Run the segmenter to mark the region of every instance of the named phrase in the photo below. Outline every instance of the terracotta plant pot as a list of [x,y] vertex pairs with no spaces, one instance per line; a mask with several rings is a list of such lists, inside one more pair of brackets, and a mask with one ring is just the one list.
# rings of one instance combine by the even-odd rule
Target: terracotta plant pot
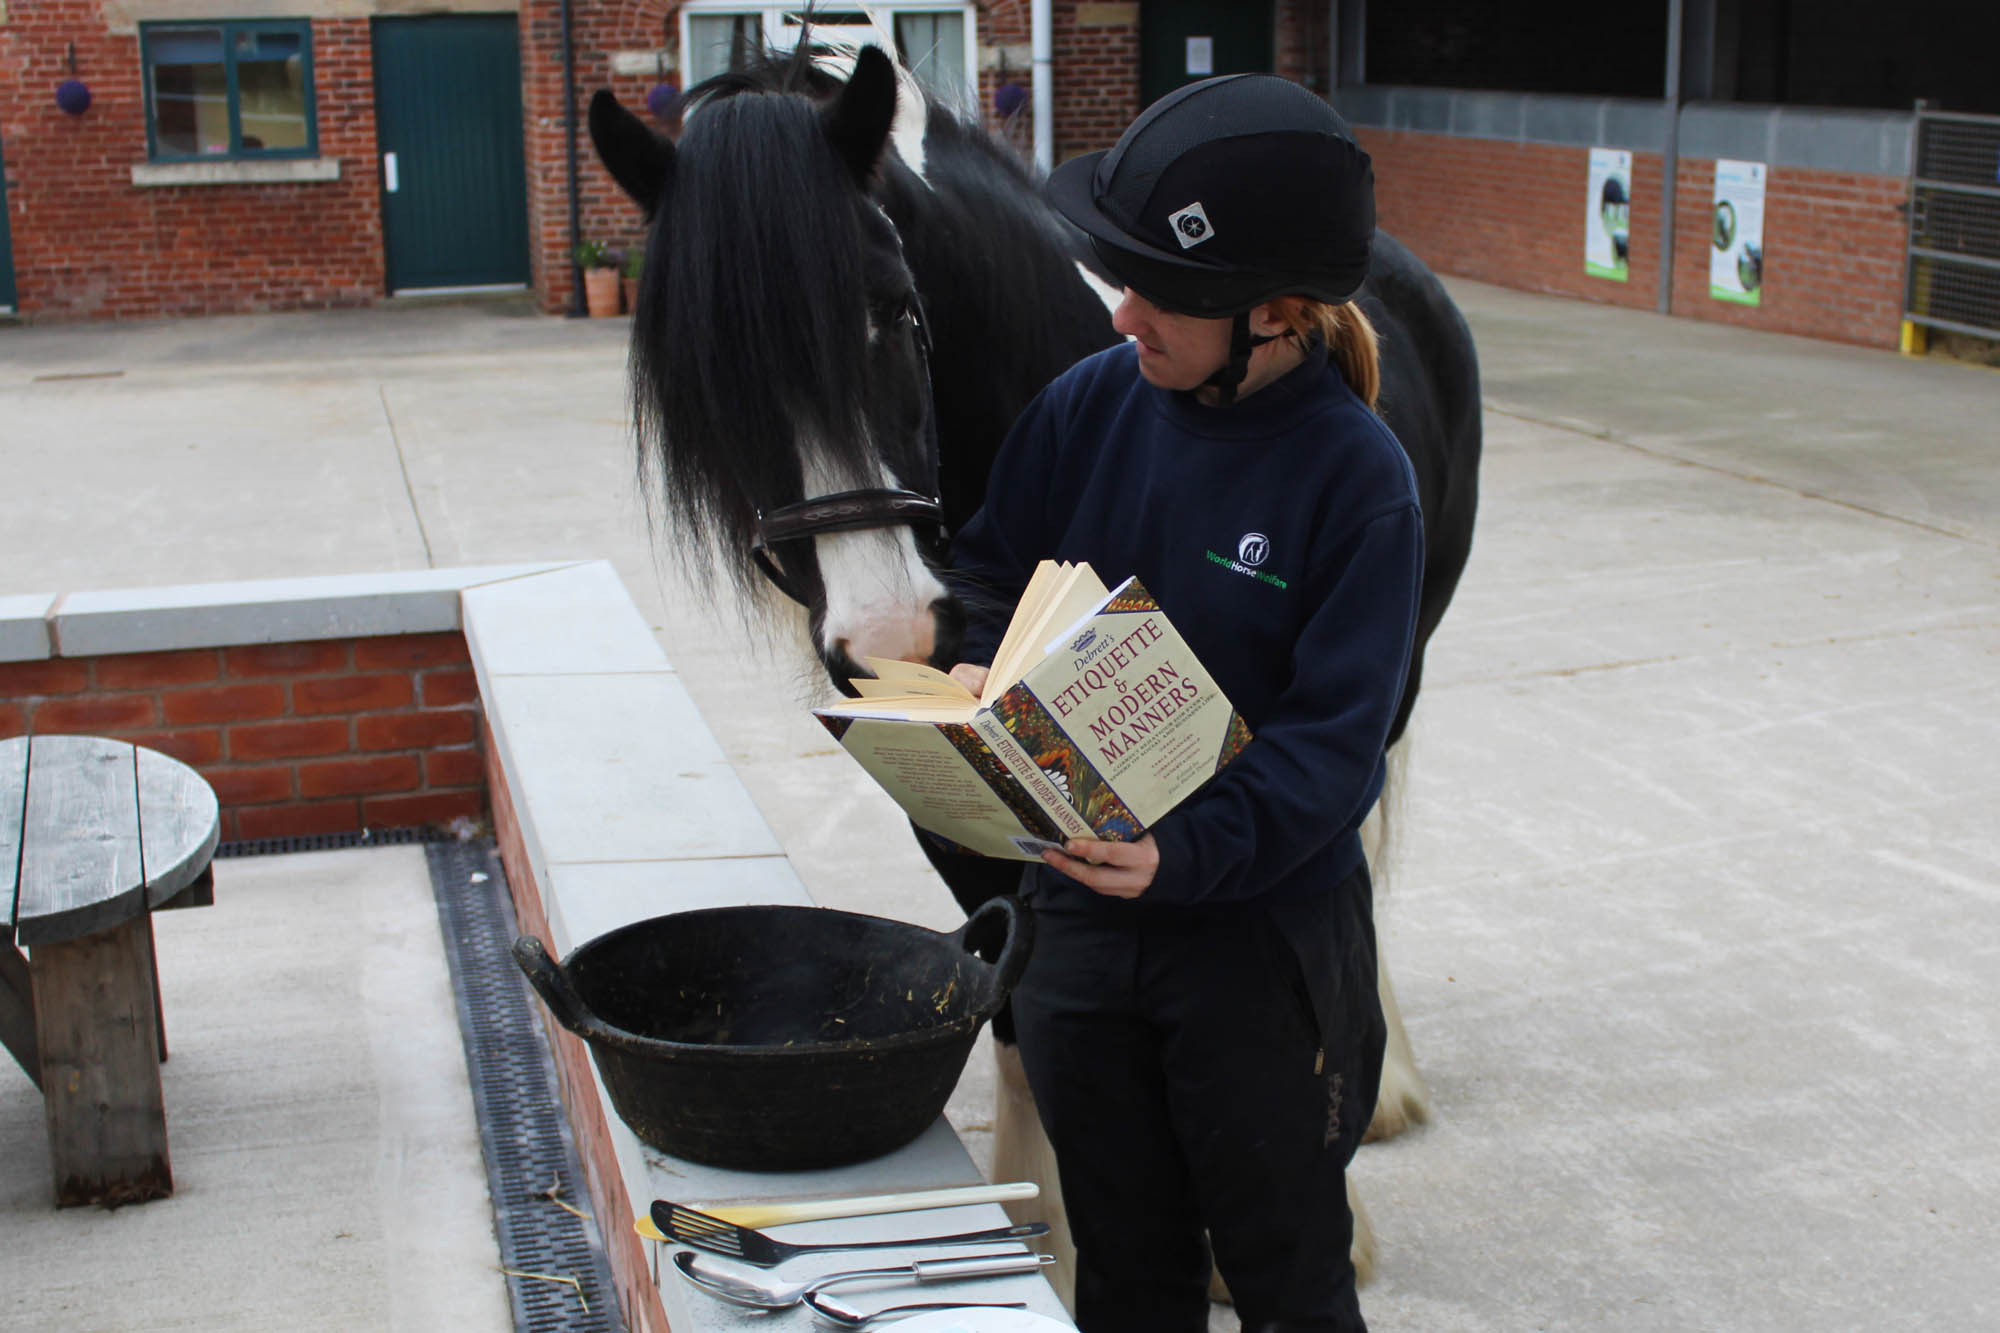
[[620,280],[625,312],[634,314],[636,310],[638,281],[636,277],[630,276],[622,276]]
[[590,318],[615,317],[621,313],[621,301],[620,276],[614,268],[589,268],[584,271],[586,306]]

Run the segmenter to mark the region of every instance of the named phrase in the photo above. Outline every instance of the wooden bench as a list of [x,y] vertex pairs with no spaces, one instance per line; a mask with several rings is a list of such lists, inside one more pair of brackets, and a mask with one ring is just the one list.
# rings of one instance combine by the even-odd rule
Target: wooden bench
[[134,1203],[172,1194],[159,1063],[167,1057],[150,912],[156,909],[213,903],[211,861],[220,831],[216,795],[196,772],[171,758],[129,743],[89,737],[47,735],[0,741],[0,1038],[44,1095],[57,1205]]

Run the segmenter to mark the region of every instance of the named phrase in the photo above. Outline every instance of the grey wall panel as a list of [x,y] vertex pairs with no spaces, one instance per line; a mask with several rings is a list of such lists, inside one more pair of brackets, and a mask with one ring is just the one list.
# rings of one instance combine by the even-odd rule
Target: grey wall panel
[[[1665,103],[1647,100],[1458,91],[1445,89],[1359,85],[1337,89],[1335,105],[1352,124],[1366,127],[1547,144],[1614,147],[1658,153],[1666,140]],[[1911,113],[1692,102],[1682,109],[1679,154],[1689,158],[1733,158],[1787,166],[1893,176],[1908,175]]]

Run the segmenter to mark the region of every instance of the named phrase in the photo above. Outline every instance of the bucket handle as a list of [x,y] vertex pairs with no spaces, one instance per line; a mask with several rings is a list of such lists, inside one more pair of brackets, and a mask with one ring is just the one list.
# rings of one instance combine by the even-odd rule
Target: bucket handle
[[998,957],[992,964],[996,974],[996,986],[991,1009],[997,1010],[1010,994],[1025,970],[1034,941],[1034,923],[1032,915],[1012,894],[1002,894],[986,900],[950,938],[963,949],[974,953],[991,943],[994,930],[1004,930],[1003,943]]
[[512,949],[513,957],[542,1001],[561,1024],[580,1037],[619,1046],[619,1035],[588,1010],[559,965],[550,957],[541,941],[533,936],[517,937]]

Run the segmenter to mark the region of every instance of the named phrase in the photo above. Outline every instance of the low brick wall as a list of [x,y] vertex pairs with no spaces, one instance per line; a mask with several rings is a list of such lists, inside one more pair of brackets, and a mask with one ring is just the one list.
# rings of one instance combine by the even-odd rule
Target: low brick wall
[[438,825],[483,817],[487,803],[477,684],[462,633],[444,632],[50,659],[0,664],[0,738],[29,734],[82,733],[129,740],[175,757],[200,772],[219,797],[224,841]]

